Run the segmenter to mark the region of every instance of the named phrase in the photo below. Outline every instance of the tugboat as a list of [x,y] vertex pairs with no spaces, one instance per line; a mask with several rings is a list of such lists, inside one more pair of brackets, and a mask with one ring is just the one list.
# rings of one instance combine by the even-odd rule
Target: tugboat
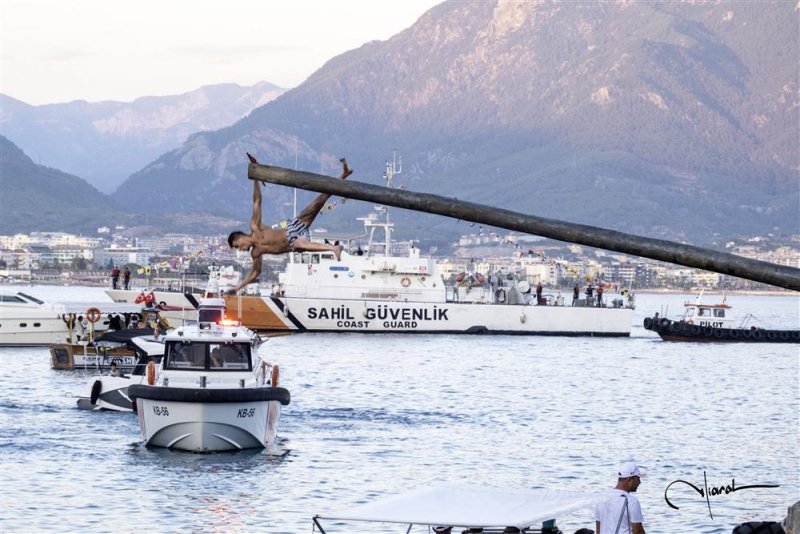
[[225,303],[211,290],[199,303],[197,323],[176,328],[164,336],[165,354],[159,365],[147,363],[145,382],[128,386],[128,394],[138,415],[142,437],[146,445],[202,453],[270,447],[275,442],[281,406],[290,404],[290,392],[278,386],[279,367],[256,353],[263,340],[253,331],[225,318]]
[[663,340],[671,341],[718,342],[761,342],[784,343],[800,343],[800,330],[784,330],[766,329],[748,325],[753,316],[749,314],[737,325],[730,306],[724,296],[722,302],[715,304],[703,304],[701,300],[702,292],[694,302],[684,302],[684,313],[681,319],[673,320],[656,315],[644,319],[643,324],[644,328],[657,333]]

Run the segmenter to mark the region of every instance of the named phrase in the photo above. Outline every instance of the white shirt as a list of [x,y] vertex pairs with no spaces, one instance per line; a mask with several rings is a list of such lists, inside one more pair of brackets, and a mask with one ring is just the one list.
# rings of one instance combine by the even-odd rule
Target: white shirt
[[[612,489],[607,491],[608,499],[597,504],[595,508],[595,520],[600,522],[600,531],[596,534],[631,534],[630,523],[643,523],[643,518],[640,504],[637,498],[633,494],[617,489]],[[621,525],[617,531],[617,524]],[[622,516],[622,520],[620,524],[620,516]]]

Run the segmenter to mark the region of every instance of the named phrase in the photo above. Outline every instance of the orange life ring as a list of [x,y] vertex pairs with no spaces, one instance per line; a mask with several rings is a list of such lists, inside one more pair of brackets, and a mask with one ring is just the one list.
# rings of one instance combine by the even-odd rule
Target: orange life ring
[[279,366],[276,364],[272,366],[271,377],[271,385],[272,387],[276,387],[278,386],[279,374]]
[[101,312],[97,307],[92,307],[86,310],[86,319],[92,323],[94,323],[101,319]]
[[155,296],[153,292],[151,291],[150,293],[145,296],[144,300],[145,304],[149,305],[153,303],[155,300]]
[[410,278],[406,276],[407,277],[403,277],[400,282],[402,287],[406,287],[406,288],[410,286],[411,282]]
[[154,362],[150,361],[147,365],[147,382],[150,386],[155,384],[156,371],[156,367]]

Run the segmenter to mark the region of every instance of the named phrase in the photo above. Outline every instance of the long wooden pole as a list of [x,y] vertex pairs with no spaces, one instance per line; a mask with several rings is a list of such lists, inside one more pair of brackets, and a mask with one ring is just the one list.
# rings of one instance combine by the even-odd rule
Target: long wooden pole
[[746,279],[800,292],[800,269],[764,262],[700,247],[634,235],[603,228],[538,217],[441,196],[383,187],[350,180],[342,180],[307,172],[251,163],[247,171],[250,179],[340,196],[347,198],[375,202],[391,206],[430,213],[549,238],[710,271]]

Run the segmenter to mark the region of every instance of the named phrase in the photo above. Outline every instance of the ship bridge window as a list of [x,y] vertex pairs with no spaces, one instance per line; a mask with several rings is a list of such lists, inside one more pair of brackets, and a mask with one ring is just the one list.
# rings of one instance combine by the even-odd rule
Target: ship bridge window
[[723,309],[715,309],[714,312],[714,316],[718,318],[724,318],[725,316],[725,310]]
[[702,317],[706,317],[711,315],[711,310],[707,308],[700,308],[698,314],[698,315]]

